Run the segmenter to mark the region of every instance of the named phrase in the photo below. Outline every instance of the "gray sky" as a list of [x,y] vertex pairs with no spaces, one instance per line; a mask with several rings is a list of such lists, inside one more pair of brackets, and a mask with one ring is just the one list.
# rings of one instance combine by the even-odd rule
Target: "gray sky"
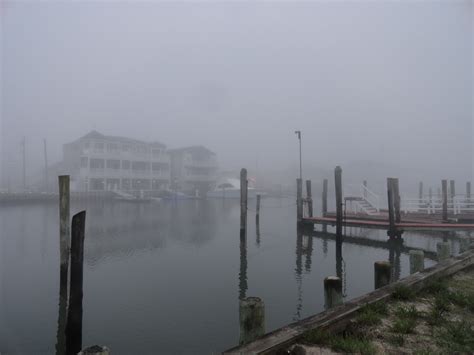
[[261,170],[286,168],[297,163],[297,144],[294,129],[303,130],[304,164],[331,166],[360,161],[386,162],[417,175],[466,177],[473,172],[473,8],[472,1],[368,2],[353,1],[327,2],[186,2],[50,1],[3,1],[0,7],[1,35],[2,93],[1,130],[3,169],[19,173],[20,140],[26,135],[30,171],[42,166],[42,138],[48,138],[51,163],[61,158],[61,145],[95,129],[106,134],[161,141],[171,147],[202,143],[217,153],[222,168],[255,167],[257,159]]

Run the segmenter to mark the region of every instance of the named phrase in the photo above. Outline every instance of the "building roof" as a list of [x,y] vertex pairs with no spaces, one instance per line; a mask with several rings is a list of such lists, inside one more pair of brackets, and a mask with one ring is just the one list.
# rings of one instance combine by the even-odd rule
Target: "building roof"
[[168,152],[172,154],[174,153],[189,152],[200,152],[214,155],[216,154],[207,148],[201,145],[196,145],[198,146],[191,146],[173,149],[169,149]]
[[151,145],[155,147],[167,148],[166,147],[166,145],[160,142],[156,141],[152,142],[148,142],[130,138],[126,137],[116,136],[110,136],[104,135],[97,131],[93,130],[88,133],[75,141],[75,142],[80,141],[86,139],[99,139],[103,140],[116,142],[119,141],[123,143],[142,144],[147,145]]

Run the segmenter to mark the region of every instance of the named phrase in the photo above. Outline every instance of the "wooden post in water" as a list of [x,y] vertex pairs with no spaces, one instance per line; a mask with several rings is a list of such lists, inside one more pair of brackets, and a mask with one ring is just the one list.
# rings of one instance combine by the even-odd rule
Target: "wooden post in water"
[[393,178],[392,181],[393,201],[395,223],[400,223],[401,221],[401,210],[400,212],[401,206],[401,200],[399,192],[399,179],[397,178]]
[[466,183],[466,197],[468,201],[471,199],[471,182],[469,181],[467,182]]
[[450,194],[451,202],[455,201],[454,200],[455,194],[455,180],[450,180]]
[[449,242],[440,242],[436,244],[437,250],[437,255],[438,261],[442,261],[451,257],[451,247]]
[[342,290],[342,281],[340,277],[334,276],[329,276],[324,279],[324,289],[325,305],[325,309],[329,309],[339,305],[343,303]]
[[423,200],[423,183],[421,180],[419,183],[419,188],[418,197],[419,203],[418,201],[419,208],[422,208]]
[[311,180],[306,180],[307,201],[308,207],[308,215],[309,217],[313,217],[313,208],[312,193],[311,184]]
[[447,220],[448,222],[448,210],[447,191],[447,180],[443,179],[445,180],[442,180],[442,220],[446,222]]
[[342,170],[340,166],[335,167],[335,184],[336,206],[336,236],[342,236],[343,213],[343,207],[342,184]]
[[297,185],[297,221],[298,223],[302,221],[303,215],[303,208],[302,189],[302,179],[298,178],[296,179]]
[[262,195],[258,194],[256,196],[256,224],[258,225],[259,223],[260,209],[261,196]]
[[328,179],[324,179],[323,182],[322,202],[322,215],[324,218],[327,213],[327,209],[328,203],[327,205],[328,187]]
[[432,189],[430,186],[429,191],[429,201],[428,210],[428,214],[432,213],[433,207],[433,196]]
[[386,261],[376,261],[374,264],[374,283],[375,289],[377,289],[387,285],[391,282],[391,266],[390,262]]
[[240,174],[240,205],[241,209],[240,218],[240,234],[245,236],[246,234],[247,222],[247,203],[248,189],[247,174],[247,170],[244,168],[242,168]]
[[82,306],[83,294],[83,269],[84,247],[85,226],[86,212],[83,211],[73,216],[72,222],[71,241],[71,269],[70,292],[70,297],[67,321],[66,334],[66,355],[78,354],[82,347],[82,318],[83,310]]
[[264,303],[259,297],[248,297],[239,301],[239,309],[240,331],[240,339],[239,341],[240,345],[246,344],[256,339],[265,333],[265,314]]
[[389,229],[388,233],[390,237],[391,236],[395,234],[395,220],[394,201],[393,182],[393,178],[387,178],[387,195],[388,207],[389,225]]
[[409,253],[410,273],[411,274],[418,272],[420,272],[424,270],[424,252],[421,250],[410,250]]
[[67,315],[68,293],[68,272],[69,260],[69,243],[70,229],[69,225],[70,213],[70,202],[69,175],[58,176],[59,194],[59,243],[60,265],[60,280],[59,299],[58,322],[57,333],[56,354],[64,354],[66,347],[66,329]]

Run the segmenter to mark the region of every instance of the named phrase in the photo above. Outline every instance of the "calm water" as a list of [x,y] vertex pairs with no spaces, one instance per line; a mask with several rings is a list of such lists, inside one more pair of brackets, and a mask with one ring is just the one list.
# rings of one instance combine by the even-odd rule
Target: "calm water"
[[[296,213],[293,199],[263,199],[259,233],[257,237],[253,212],[249,211],[247,247],[241,246],[239,238],[239,201],[224,200],[163,202],[159,204],[72,204],[72,214],[86,208],[87,214],[85,247],[83,345],[102,344],[111,348],[113,354],[182,353],[216,353],[237,344],[239,337],[238,295],[261,297],[265,301],[267,331],[324,310],[323,278],[339,272],[343,275],[346,300],[373,290],[373,261],[390,260],[396,264],[395,276],[403,277],[408,274],[408,255],[388,243],[371,243],[366,239],[387,241],[386,232],[355,229],[345,231],[364,243],[343,242],[342,259],[336,260],[336,248],[332,236],[298,236],[296,232]],[[1,260],[0,297],[0,353],[54,354],[55,350],[58,313],[59,282],[58,209],[55,204],[0,206],[0,256]],[[404,245],[435,251],[437,242],[443,239],[442,234],[433,237],[405,232]],[[458,242],[453,240],[453,250],[458,251]]]

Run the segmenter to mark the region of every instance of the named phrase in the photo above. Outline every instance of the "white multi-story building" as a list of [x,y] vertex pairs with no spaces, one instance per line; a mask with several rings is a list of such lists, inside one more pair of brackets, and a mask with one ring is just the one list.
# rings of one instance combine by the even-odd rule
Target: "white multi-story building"
[[202,146],[193,146],[183,148],[168,150],[171,160],[171,185],[172,189],[194,195],[204,197],[208,191],[212,189],[216,182],[218,165],[215,153]]
[[170,159],[164,144],[157,142],[145,142],[129,138],[110,136],[106,136],[96,131],[93,131],[78,139],[63,146],[63,155],[62,170],[71,175],[71,188],[77,191],[105,191],[109,190],[134,191],[158,191],[168,188],[170,180]]

